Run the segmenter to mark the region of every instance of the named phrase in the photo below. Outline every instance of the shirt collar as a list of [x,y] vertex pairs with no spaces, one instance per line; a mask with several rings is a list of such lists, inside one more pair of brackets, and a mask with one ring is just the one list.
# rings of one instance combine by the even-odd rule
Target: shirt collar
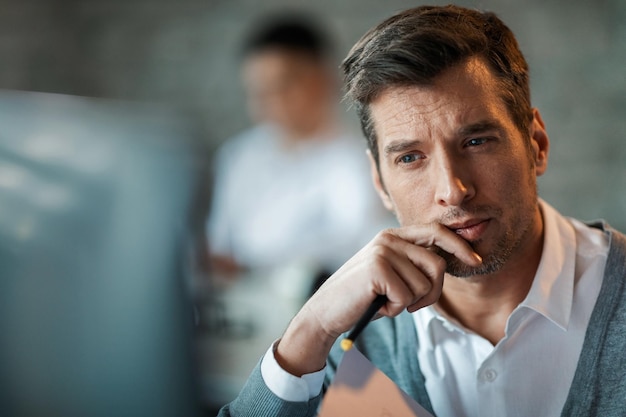
[[[518,311],[523,307],[534,310],[561,328],[565,330],[569,323],[572,307],[575,276],[576,244],[575,231],[571,224],[553,208],[543,200],[539,199],[539,204],[542,214],[544,225],[544,241],[541,259],[532,285],[526,297],[513,313]],[[465,331],[462,326],[442,314],[432,305],[413,313],[414,319],[421,328],[429,328],[435,320],[449,330]]]
[[548,204],[540,199],[540,205],[544,222],[544,241],[541,259],[532,285],[527,296],[520,306],[529,308],[536,311],[563,329],[567,329],[571,313],[573,298],[575,277],[576,247],[576,236],[575,231],[571,224],[559,214]]

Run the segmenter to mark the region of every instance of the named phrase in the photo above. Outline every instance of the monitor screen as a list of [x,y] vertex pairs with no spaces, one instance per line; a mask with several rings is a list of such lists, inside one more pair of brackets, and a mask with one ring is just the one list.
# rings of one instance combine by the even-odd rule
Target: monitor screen
[[0,416],[133,416],[191,416],[197,413],[197,390],[195,382],[192,333],[193,317],[188,288],[189,223],[197,180],[196,141],[185,125],[174,113],[158,106],[138,105],[59,95],[0,90]]

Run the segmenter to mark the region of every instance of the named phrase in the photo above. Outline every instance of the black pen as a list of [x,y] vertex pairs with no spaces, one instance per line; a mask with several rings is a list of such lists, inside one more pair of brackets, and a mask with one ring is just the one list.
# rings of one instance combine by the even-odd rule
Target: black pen
[[368,308],[361,317],[347,337],[341,341],[341,347],[345,352],[351,349],[355,340],[358,337],[365,327],[373,318],[381,307],[387,302],[387,297],[384,295],[378,295],[372,302]]

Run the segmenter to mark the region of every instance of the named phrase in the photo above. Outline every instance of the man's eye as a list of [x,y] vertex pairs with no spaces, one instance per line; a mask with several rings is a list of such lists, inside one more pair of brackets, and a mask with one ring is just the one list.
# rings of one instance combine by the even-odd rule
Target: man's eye
[[408,164],[414,162],[419,159],[419,155],[415,154],[408,154],[404,155],[399,158],[399,162],[403,164]]
[[466,146],[476,146],[481,145],[487,142],[488,140],[488,138],[474,138],[472,139],[471,139],[466,142]]

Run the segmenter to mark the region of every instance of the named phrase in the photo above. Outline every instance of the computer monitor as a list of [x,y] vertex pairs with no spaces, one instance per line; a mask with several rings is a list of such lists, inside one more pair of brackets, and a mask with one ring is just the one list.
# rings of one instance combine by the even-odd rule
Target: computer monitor
[[191,416],[198,414],[198,395],[194,372],[192,307],[189,301],[187,260],[190,244],[189,223],[197,180],[196,141],[184,122],[173,113],[158,106],[138,105],[59,95],[0,90],[0,416],[126,417]]

